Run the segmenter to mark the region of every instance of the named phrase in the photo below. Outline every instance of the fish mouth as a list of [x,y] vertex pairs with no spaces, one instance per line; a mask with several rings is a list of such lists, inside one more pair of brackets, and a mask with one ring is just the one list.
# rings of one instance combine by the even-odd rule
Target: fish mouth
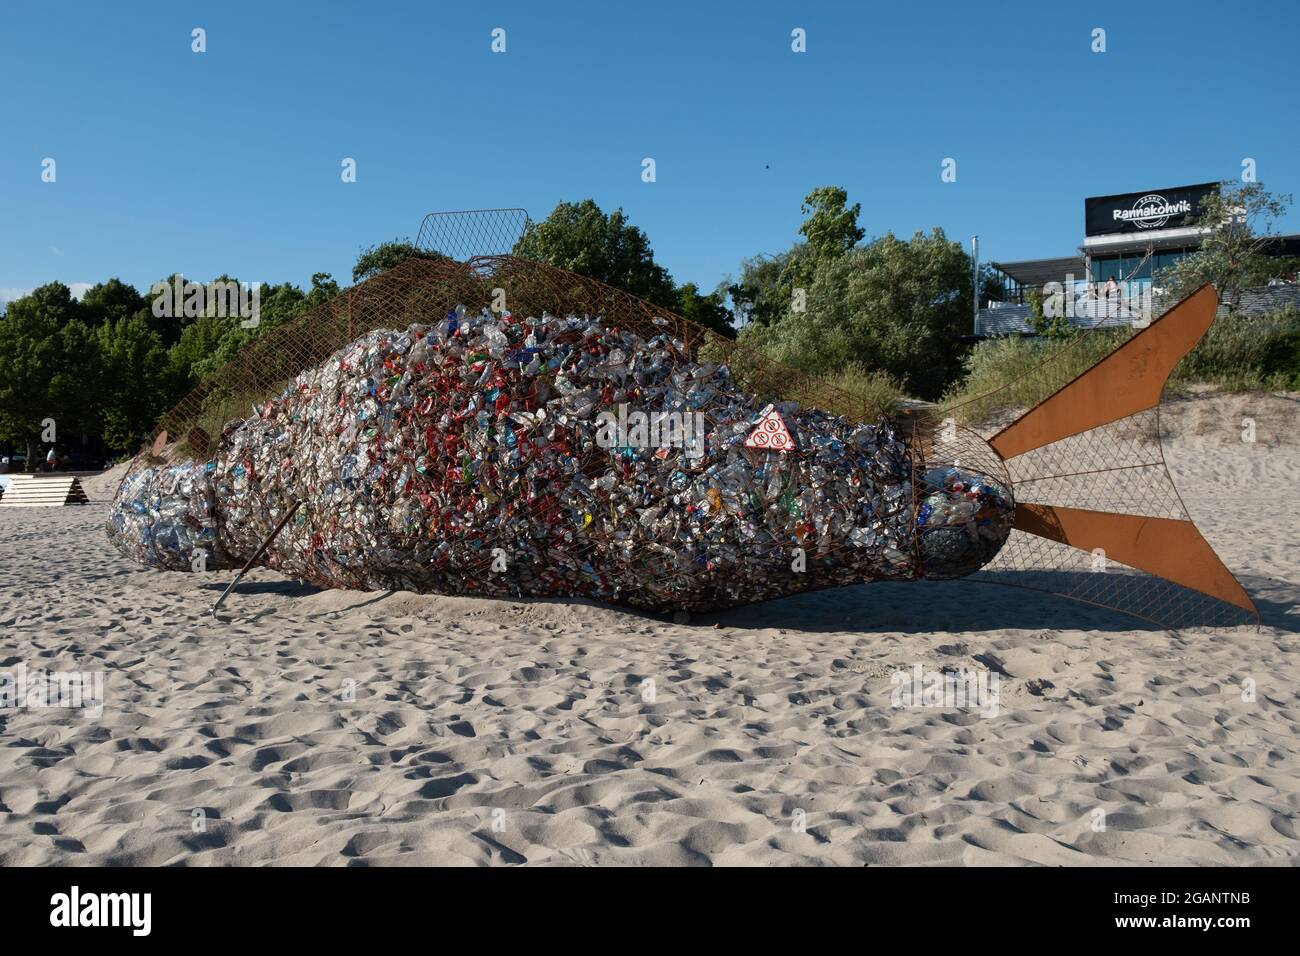
[[176,571],[203,571],[229,568],[234,564],[218,543],[219,523],[210,466],[188,462],[181,464],[142,468],[127,475],[117,491],[106,525],[108,537],[123,554],[144,566]]

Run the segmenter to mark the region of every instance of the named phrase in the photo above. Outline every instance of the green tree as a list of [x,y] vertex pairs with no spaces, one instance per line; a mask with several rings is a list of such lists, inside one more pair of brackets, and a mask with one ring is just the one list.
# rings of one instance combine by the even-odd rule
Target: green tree
[[847,207],[847,192],[841,187],[828,186],[816,188],[806,196],[801,206],[801,212],[808,217],[800,227],[800,234],[804,236],[817,261],[836,258],[845,253],[864,238],[865,232],[857,224],[861,204],[856,203],[851,207]]
[[1004,302],[1007,298],[1007,294],[1001,274],[992,266],[986,263],[979,268],[980,280],[980,294],[979,301],[982,307],[989,302]]
[[302,308],[298,310],[298,314],[322,304],[337,295],[341,291],[337,282],[330,273],[318,272],[311,276],[311,287],[303,299]]
[[160,337],[138,314],[99,325],[94,332],[100,360],[99,388],[102,406],[102,438],[115,451],[132,451],[151,430],[170,395],[167,388],[168,355]]
[[116,278],[111,278],[105,282],[99,283],[91,287],[82,298],[80,304],[80,312],[83,319],[88,325],[97,326],[107,321],[116,320],[136,314],[147,307],[148,303],[135,287]]
[[[170,347],[178,341],[184,329],[197,320],[184,314],[184,291],[178,298],[175,294],[178,280],[183,291],[185,283],[191,281],[178,274],[172,274],[151,284],[143,296],[143,304],[134,314],[158,334],[165,346]],[[171,302],[168,309],[166,295],[159,287],[165,287],[170,290]]]
[[734,338],[735,334],[725,302],[726,288],[703,295],[695,282],[676,286],[669,272],[655,261],[650,243],[644,232],[629,222],[621,209],[606,215],[592,199],[586,199],[576,203],[560,202],[541,223],[531,223],[513,250],[515,256],[542,262],[596,279],[669,310],[727,337]]
[[15,300],[8,305],[11,310],[17,302],[23,301],[26,307],[36,310],[59,326],[82,317],[81,306],[72,296],[69,287],[61,282],[55,281],[35,289],[21,300]]
[[[339,293],[338,283],[327,273],[315,273],[307,293],[289,283],[259,287],[259,325],[243,329],[240,315],[184,316],[182,303],[173,303],[172,315],[154,316],[154,296],[145,297],[116,278],[94,286],[79,304],[63,283],[52,283],[10,303],[0,318],[0,439],[27,448],[29,463],[37,460],[36,448],[47,421],[53,418],[60,446],[81,434],[99,434],[114,450],[134,450],[138,441],[152,429],[159,414],[178,400],[204,376],[231,359],[242,346],[269,329],[280,326]],[[214,281],[235,282],[230,276],[222,276]]]
[[58,336],[59,322],[42,308],[33,293],[8,303],[5,315],[0,320],[0,439],[23,448],[30,468],[35,459],[35,446],[43,428],[42,423],[51,413],[48,390],[50,382],[58,372],[61,359],[61,348]]
[[606,215],[592,199],[585,199],[578,203],[560,202],[543,222],[529,224],[513,251],[519,257],[547,263],[606,283],[667,309],[677,309],[682,303],[669,272],[654,261],[652,247],[643,231],[629,223],[621,208]]
[[949,241],[939,228],[928,234],[918,232],[907,242],[888,233],[870,243],[819,263],[808,291],[806,312],[789,312],[768,325],[748,325],[741,333],[741,341],[755,346],[779,361],[818,374],[829,375],[853,365],[886,372],[899,380],[910,393],[925,398],[939,398],[945,386],[960,374],[963,348],[959,340],[968,327],[972,299],[971,260],[958,243]]
[[810,276],[815,270],[814,258],[806,243],[799,243],[787,251],[773,255],[760,255],[742,261],[740,278],[730,283],[727,290],[732,300],[735,323],[740,326],[756,325],[767,326],[790,314],[793,307],[793,290],[799,283],[796,276]]
[[[259,291],[259,321],[257,326],[244,328],[239,317],[220,319],[193,333],[183,348],[173,353],[170,364],[174,372],[188,369],[187,380],[192,384],[225,365],[246,345],[259,336],[297,318],[308,310],[330,299],[340,291],[338,285],[329,273],[314,273],[310,290],[305,293],[297,286],[287,282],[275,285],[261,284]],[[206,354],[199,358],[203,345],[215,341],[215,345]]]
[[100,363],[92,330],[81,318],[80,307],[65,284],[54,282],[38,288],[27,296],[10,302],[0,324],[0,439],[25,447],[30,465],[36,463],[36,448],[49,422],[53,422],[56,445],[63,445],[73,437],[97,431],[101,412],[98,371]]
[[204,316],[185,326],[179,339],[168,351],[169,380],[176,400],[182,397],[201,380],[204,375],[213,369],[214,357],[229,354],[229,349],[225,347],[225,339],[240,332],[239,321],[237,317]]
[[74,319],[60,328],[57,337],[59,351],[53,374],[47,388],[47,400],[52,416],[57,421],[58,443],[62,444],[80,435],[93,435],[99,431],[105,406],[100,377],[101,360],[95,336],[96,330],[79,319]]
[[742,262],[740,279],[729,285],[737,325],[768,325],[792,314],[795,308],[795,289],[803,289],[806,293],[821,265],[839,258],[855,246],[866,235],[857,222],[861,204],[847,205],[847,193],[842,187],[824,186],[812,190],[803,200],[800,211],[807,217],[798,230],[805,240],[774,256],[758,256]]
[[1027,289],[1025,295],[1030,312],[1026,322],[1036,334],[1044,338],[1056,340],[1072,338],[1079,331],[1071,323],[1062,310],[1056,310],[1056,314],[1049,317],[1044,309],[1044,295],[1041,289],[1035,287]]
[[1209,195],[1202,202],[1200,214],[1191,221],[1207,230],[1197,251],[1181,258],[1158,275],[1156,281],[1171,301],[1176,301],[1207,282],[1211,282],[1230,311],[1237,307],[1242,290],[1266,284],[1270,278],[1282,275],[1288,268],[1288,261],[1268,255],[1277,238],[1274,226],[1292,203],[1292,196],[1269,193],[1259,181],[1231,186]]
[[736,332],[731,323],[731,314],[725,303],[725,290],[719,290],[707,295],[702,295],[695,283],[687,282],[678,289],[679,300],[677,310],[683,317],[729,338],[735,338]]
[[361,250],[352,270],[352,279],[354,283],[364,281],[392,268],[409,258],[444,260],[448,257],[438,252],[418,248],[407,239],[394,239]]

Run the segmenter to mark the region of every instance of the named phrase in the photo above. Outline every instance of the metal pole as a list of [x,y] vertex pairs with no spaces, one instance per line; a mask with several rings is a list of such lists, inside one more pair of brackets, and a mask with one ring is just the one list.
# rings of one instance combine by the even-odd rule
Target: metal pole
[[972,333],[978,335],[978,329],[980,293],[979,282],[979,260],[978,235],[973,235],[971,240],[973,271],[973,322]]
[[212,607],[211,614],[216,620],[217,611],[226,598],[247,572],[262,556],[275,538],[303,502],[297,499],[287,510],[270,534],[262,543],[254,554],[248,561]]

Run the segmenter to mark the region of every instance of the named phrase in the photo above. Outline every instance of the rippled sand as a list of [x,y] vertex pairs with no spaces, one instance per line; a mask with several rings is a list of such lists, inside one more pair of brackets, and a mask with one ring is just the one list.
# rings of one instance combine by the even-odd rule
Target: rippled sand
[[[1190,402],[1175,410],[1168,458],[1192,516],[1263,609],[1264,628],[1176,635],[1109,612],[1027,592],[972,583],[874,585],[812,595],[693,620],[687,626],[599,606],[319,591],[260,570],[228,601],[226,623],[214,623],[206,612],[231,575],[160,573],[134,568],[109,548],[100,527],[107,508],[0,509],[0,670],[102,670],[107,682],[103,714],[33,708],[0,711],[0,864],[903,864],[1290,863],[1300,860],[1300,705],[1298,452],[1293,401],[1244,397]],[[891,708],[891,674],[917,665],[998,671],[1001,693],[995,717],[964,708]],[[1239,441],[1241,415],[1257,418],[1257,443]]]

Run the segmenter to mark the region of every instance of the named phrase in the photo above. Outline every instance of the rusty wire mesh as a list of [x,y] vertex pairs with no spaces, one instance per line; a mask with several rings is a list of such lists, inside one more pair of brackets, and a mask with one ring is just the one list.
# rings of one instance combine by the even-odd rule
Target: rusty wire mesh
[[[777,535],[758,529],[740,551],[723,524],[724,494],[706,500],[715,518],[695,547],[677,551],[656,540],[597,538],[603,527],[629,523],[628,505],[602,515],[595,502],[573,503],[568,473],[543,464],[541,480],[521,485],[488,455],[473,464],[464,456],[478,439],[471,419],[436,425],[439,414],[476,400],[463,380],[426,369],[411,390],[417,400],[400,415],[403,451],[376,464],[381,473],[364,497],[400,511],[413,500],[424,501],[424,517],[383,540],[354,533],[322,480],[318,470],[337,464],[331,454],[305,455],[301,444],[277,461],[257,457],[282,445],[285,423],[311,417],[313,433],[334,435],[348,426],[328,405],[307,412],[323,391],[318,380],[295,378],[351,343],[371,339],[358,356],[338,359],[380,381],[405,369],[405,354],[384,359],[387,330],[436,325],[451,312],[509,312],[513,317],[591,316],[614,336],[627,332],[645,347],[668,350],[677,365],[695,359],[734,367],[753,410],[768,401],[787,401],[849,419],[825,428],[847,442],[857,423],[880,422],[881,410],[809,375],[776,364],[726,338],[599,281],[512,256],[478,256],[464,262],[414,258],[341,294],[285,325],[265,332],[164,416],[142,465],[215,460],[217,475],[239,474],[240,501],[230,501],[221,541],[231,555],[250,554],[273,527],[287,500],[313,498],[266,554],[269,565],[318,584],[359,588],[390,587],[514,596],[520,581],[492,573],[493,548],[484,546],[484,521],[514,528],[512,560],[530,570],[526,594],[589,595],[655,609],[704,610],[886,576],[910,576],[913,568],[894,545],[909,534],[906,456],[896,456],[879,502],[889,513],[889,560],[872,563],[880,553],[847,546],[805,514],[796,491],[781,498]],[[513,431],[524,461],[541,462],[536,449],[562,446],[564,465],[592,478],[620,469],[626,488],[637,488],[645,473],[633,461],[611,465],[611,454],[568,428],[557,434],[534,421]],[[512,419],[536,413],[540,381],[517,381],[497,367],[490,386],[512,396]],[[786,480],[827,467],[810,450],[788,455]],[[718,424],[717,414],[749,416],[730,397],[718,396],[700,412],[710,428]],[[437,464],[410,480],[398,476],[437,447]],[[806,544],[810,550],[808,571],[791,570],[789,548]],[[559,545],[537,551],[535,543],[563,528]],[[745,453],[760,471],[764,452]],[[893,438],[882,441],[889,450],[906,446]],[[258,414],[275,399],[277,415]],[[852,471],[846,461],[831,467]]]
[[299,372],[324,360],[341,346],[374,329],[403,329],[415,323],[434,324],[459,305],[471,312],[503,309],[517,316],[566,315],[600,316],[607,326],[627,329],[646,339],[666,332],[681,342],[687,355],[729,365],[738,382],[761,399],[794,401],[863,423],[884,417],[877,406],[804,372],[773,362],[762,354],[673,313],[596,280],[541,263],[506,255],[478,256],[464,262],[414,258],[345,291],[291,321],[262,333],[161,417],[142,463],[210,459],[227,421],[246,419],[257,405],[279,394]]
[[426,215],[422,221],[415,245],[422,250],[440,253],[454,260],[465,261],[478,256],[504,255],[512,253],[531,221],[526,211],[521,208],[497,208],[489,209],[433,212]]

